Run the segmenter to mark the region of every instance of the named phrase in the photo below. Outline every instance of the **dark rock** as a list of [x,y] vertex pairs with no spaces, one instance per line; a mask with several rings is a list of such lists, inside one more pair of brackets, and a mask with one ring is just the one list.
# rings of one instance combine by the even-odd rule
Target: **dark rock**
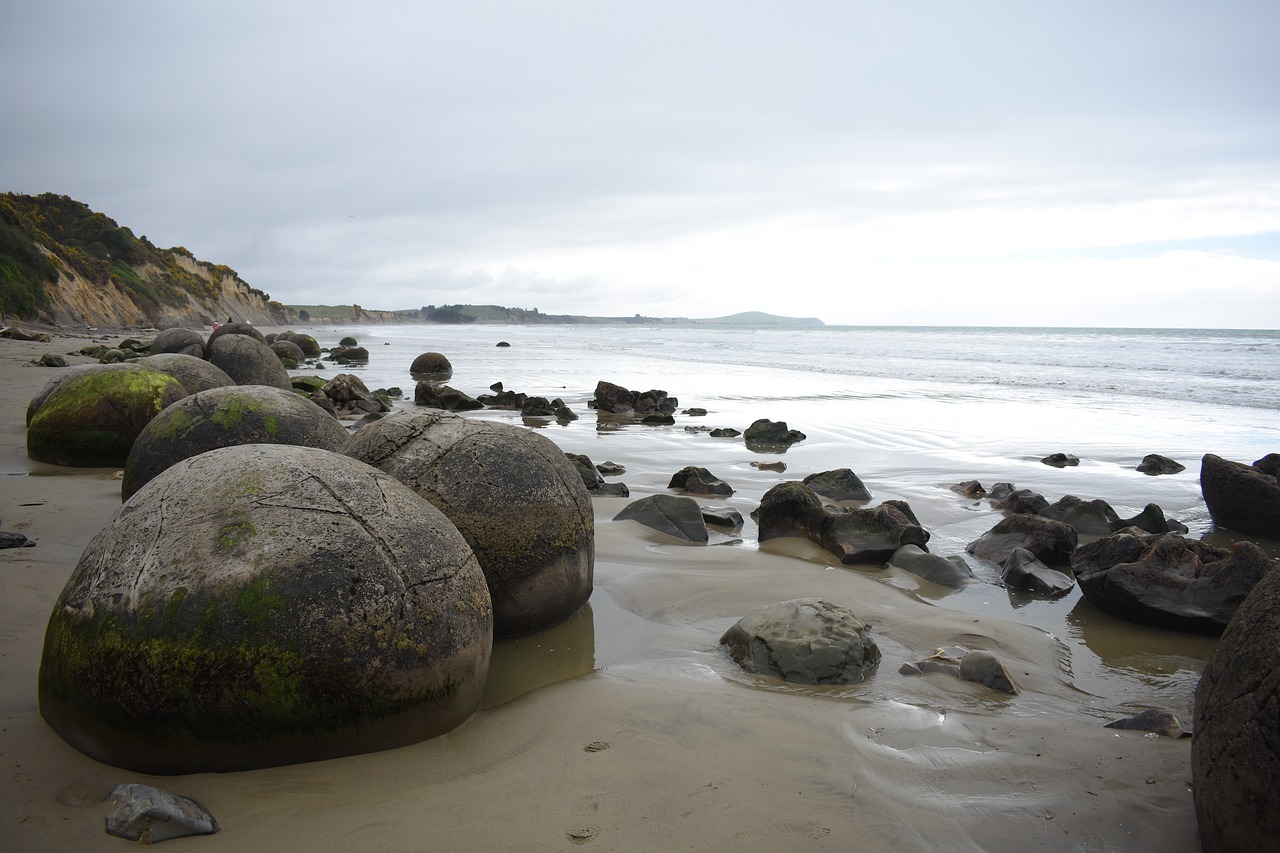
[[348,439],[348,434],[331,414],[293,392],[268,386],[232,386],[198,392],[173,403],[149,422],[139,434],[125,463],[121,490],[122,500],[126,500],[162,472],[182,460],[216,448],[248,444],[285,444],[339,451]]
[[558,423],[568,423],[579,419],[579,416],[566,406],[562,405],[554,409],[554,416]]
[[370,355],[366,348],[357,346],[353,347],[344,347],[340,346],[332,349],[329,356],[331,360],[340,364],[361,363],[365,363],[369,361]]
[[744,432],[744,440],[748,446],[769,447],[788,447],[795,443],[802,441],[806,438],[805,434],[796,430],[788,429],[786,422],[776,422],[765,419],[758,419]]
[[672,414],[679,405],[675,397],[669,397],[665,391],[654,389],[643,392],[636,392],[619,385],[602,380],[598,383],[592,400],[587,405],[598,410],[618,414],[635,414],[640,416],[654,414]]
[[741,435],[741,432],[733,428],[717,428],[710,431],[709,436],[715,438],[725,437],[726,438],[735,438]]
[[586,455],[566,452],[566,456],[574,466],[588,491],[594,491],[604,484],[604,478]]
[[1015,548],[1006,559],[1002,567],[1001,577],[1007,588],[1031,591],[1033,593],[1051,596],[1063,595],[1075,588],[1075,580],[1064,572],[1048,567],[1031,552],[1023,548]]
[[90,542],[51,612],[39,674],[40,713],[59,735],[97,760],[145,773],[168,774],[239,770],[328,758],[412,743],[448,731],[475,713],[483,690],[492,643],[492,612],[484,577],[467,542],[440,512],[390,477],[350,458],[321,450],[283,445],[247,445],[214,450],[179,462],[139,491]]
[[683,411],[682,414],[692,417],[697,417],[706,416],[708,413],[706,409],[698,407],[693,407]]
[[577,471],[561,449],[538,432],[515,425],[465,418],[435,409],[423,409],[408,413],[397,413],[368,426],[353,436],[343,452],[390,473],[443,511],[471,545],[487,578],[493,602],[495,636],[512,636],[540,630],[568,619],[588,601],[593,587],[594,553],[594,516],[591,499]]
[[667,488],[680,489],[693,494],[707,495],[730,496],[734,491],[730,485],[711,474],[708,469],[694,466],[687,466],[672,476]]
[[998,498],[994,488],[988,496],[995,508],[1015,514],[1037,514],[1041,510],[1049,506],[1049,502],[1041,495],[1029,489],[1018,489],[1005,492],[1001,491]]
[[415,358],[410,367],[410,374],[416,378],[420,375],[429,378],[438,378],[444,380],[450,379],[453,374],[452,364],[446,356],[437,352],[425,352]]
[[783,473],[787,470],[786,462],[778,461],[768,462],[750,461],[751,467],[761,470]]
[[649,425],[673,425],[675,422],[674,417],[668,414],[651,414],[643,417],[642,423]]
[[286,340],[292,342],[300,348],[306,358],[318,358],[321,354],[321,348],[317,340],[309,334],[295,332],[291,330],[279,333],[275,337],[274,341]]
[[623,483],[605,483],[601,485],[594,491],[590,493],[593,497],[629,497],[629,488]]
[[1273,477],[1280,479],[1280,454],[1270,453],[1253,463],[1253,467]]
[[506,341],[500,341],[494,346],[504,348],[510,347],[512,345]]
[[38,544],[24,535],[14,532],[0,531],[0,549],[4,549],[22,547],[34,547]]
[[726,506],[703,506],[702,511],[703,518],[708,525],[737,529],[743,526],[744,520],[739,511],[734,508]]
[[1171,532],[1184,534],[1188,532],[1188,528],[1176,520],[1166,518],[1161,508],[1153,503],[1147,505],[1142,512],[1132,518],[1119,520],[1114,527],[1116,531],[1127,528],[1137,528],[1145,532],[1159,534]]
[[366,414],[388,411],[389,407],[371,393],[362,379],[354,374],[339,373],[323,385],[320,393],[332,404],[337,415],[342,418],[353,417],[362,417]]
[[848,468],[834,470],[811,474],[802,481],[818,495],[834,501],[869,501],[872,497],[869,491],[855,473]]
[[987,495],[986,491],[982,486],[980,482],[976,480],[971,480],[951,485],[949,489],[968,498],[979,499]]
[[63,368],[68,366],[66,359],[60,355],[48,353],[43,353],[40,358],[36,360],[36,363],[42,366],[48,367]]
[[1059,452],[1051,454],[1039,460],[1044,464],[1055,468],[1073,467],[1078,466],[1079,460],[1077,457]]
[[1066,495],[1054,503],[1039,510],[1037,514],[1042,517],[1064,522],[1070,525],[1081,535],[1108,535],[1117,527],[1119,517],[1108,503],[1099,499],[1087,501],[1072,495]]
[[1021,693],[1021,689],[1008,671],[1004,663],[987,651],[970,651],[960,658],[958,675],[961,680],[977,683],[995,690],[1016,695]]
[[991,503],[999,508],[999,503],[1007,498],[1015,491],[1015,487],[1012,483],[1004,482],[999,482],[994,484],[988,492],[987,496]]
[[707,542],[709,537],[700,505],[693,498],[659,494],[639,499],[625,507],[614,517],[613,521],[632,520],[673,537],[692,542]]
[[545,397],[539,397],[535,396],[526,398],[521,408],[521,413],[523,417],[550,417],[555,415],[555,409]]
[[507,390],[503,390],[493,394],[483,394],[476,398],[484,407],[506,410],[522,411],[528,395]]
[[966,562],[959,556],[944,557],[927,552],[918,545],[910,544],[901,547],[890,557],[889,564],[932,583],[949,587],[958,587],[975,580],[972,571]]
[[296,343],[286,340],[277,340],[269,345],[271,349],[287,368],[291,361],[295,368],[305,360],[305,356],[300,348]]
[[348,335],[340,339],[339,346],[346,347],[355,347],[359,346],[358,340],[353,336]]
[[1105,727],[1114,729],[1153,732],[1159,735],[1176,739],[1191,735],[1184,728],[1178,717],[1171,712],[1158,709],[1146,709],[1136,715],[1107,723]]
[[288,373],[277,356],[264,342],[252,337],[238,334],[225,334],[211,340],[208,349],[208,361],[222,370],[238,385],[267,385],[289,390],[291,386]]
[[1085,597],[1098,608],[1128,621],[1202,634],[1219,635],[1253,586],[1278,563],[1252,542],[1237,542],[1229,551],[1174,534],[1144,537],[1116,534],[1080,548],[1072,562],[1077,581]]
[[913,544],[923,548],[930,536],[909,513],[887,502],[872,508],[856,508],[834,509],[825,511],[819,544],[838,557],[843,564],[886,564],[903,545]]
[[751,515],[758,525],[758,541],[762,543],[774,538],[793,536],[809,538],[820,537],[824,518],[826,513],[818,496],[800,481],[787,481],[775,485],[764,494],[758,507]]
[[494,383],[489,386],[490,390],[495,393],[501,393],[504,387],[502,382],[499,381]]
[[107,364],[115,364],[124,363],[131,355],[118,348],[111,348],[102,353],[100,357],[100,363]]
[[1149,454],[1137,465],[1135,470],[1151,476],[1176,474],[1185,470],[1185,466],[1173,460],[1158,454]]
[[255,328],[250,323],[240,322],[230,322],[222,325],[212,331],[205,343],[205,357],[210,358],[214,342],[227,335],[237,335],[251,338],[266,346],[266,339],[262,332]]
[[135,783],[129,783],[116,786],[104,799],[112,803],[112,811],[106,816],[105,829],[107,834],[148,845],[179,837],[217,833],[220,828],[215,818],[197,801],[149,786]]
[[1024,548],[1048,566],[1067,565],[1078,542],[1076,530],[1066,523],[1032,515],[1016,514],[1002,520],[989,531],[966,548],[967,552],[997,565],[1002,565],[1016,548]]
[[1276,476],[1257,466],[1229,461],[1212,454],[1206,454],[1202,461],[1200,480],[1203,498],[1216,525],[1242,533],[1280,540],[1280,483]]
[[720,643],[728,648],[729,655],[746,671],[775,676],[791,683],[806,684],[847,684],[860,682],[873,672],[882,656],[870,633],[870,629],[850,609],[815,598],[803,598],[762,607],[743,617],[721,637]]
[[149,421],[168,405],[188,395],[178,381],[160,372],[130,365],[125,369],[71,375],[51,391],[31,417],[26,438],[28,457],[49,464],[87,467],[118,467],[123,465],[136,438]]
[[596,465],[596,469],[604,476],[617,476],[626,473],[626,468],[619,464],[609,461],[605,461]]
[[1192,787],[1202,846],[1206,853],[1273,850],[1280,835],[1280,739],[1277,735],[1280,702],[1280,571],[1272,571],[1259,581],[1232,618],[1205,667],[1195,695],[1195,732],[1191,746]]

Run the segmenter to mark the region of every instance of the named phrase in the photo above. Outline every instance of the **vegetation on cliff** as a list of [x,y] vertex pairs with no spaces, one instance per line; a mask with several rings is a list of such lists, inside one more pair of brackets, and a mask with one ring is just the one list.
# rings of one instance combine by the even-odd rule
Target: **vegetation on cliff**
[[30,319],[43,312],[56,315],[59,282],[83,283],[100,293],[117,287],[148,321],[155,322],[169,314],[190,314],[194,305],[217,315],[227,282],[235,282],[240,297],[261,303],[265,312],[285,314],[284,306],[271,302],[268,294],[244,284],[232,268],[198,260],[184,246],[163,250],[83,203],[62,195],[47,193],[36,196],[0,193],[0,312]]

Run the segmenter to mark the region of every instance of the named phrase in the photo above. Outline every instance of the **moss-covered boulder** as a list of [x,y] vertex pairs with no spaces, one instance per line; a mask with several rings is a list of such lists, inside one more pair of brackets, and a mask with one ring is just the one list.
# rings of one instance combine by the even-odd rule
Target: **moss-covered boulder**
[[225,771],[308,761],[405,745],[448,731],[472,714],[480,701],[491,652],[492,620],[487,586],[467,542],[439,511],[392,478],[354,460],[327,451],[283,445],[248,445],[211,451],[175,464],[127,501],[88,546],[52,611],[39,670],[41,715],[65,740],[98,760],[146,773]]
[[286,340],[296,344],[307,358],[318,358],[321,354],[321,348],[317,340],[308,334],[290,330],[276,334],[274,341]]
[[392,415],[367,426],[353,436],[343,452],[392,474],[441,509],[469,541],[487,578],[494,606],[495,636],[510,636],[536,631],[567,619],[586,603],[592,591],[594,559],[594,518],[590,497],[576,469],[555,444],[532,431],[502,423],[471,420],[439,410],[432,409]]
[[293,392],[266,386],[231,386],[196,393],[171,405],[153,419],[140,433],[125,463],[121,497],[126,500],[157,475],[179,461],[216,448],[247,444],[285,444],[319,448],[338,452],[350,437],[334,416],[311,401]]
[[164,373],[178,380],[190,395],[213,388],[234,386],[236,383],[226,372],[199,357],[180,353],[164,353],[139,359],[138,365]]
[[270,348],[277,356],[284,366],[288,367],[291,362],[294,368],[305,360],[305,355],[300,347],[294,342],[287,340],[277,340],[270,344]]
[[80,376],[104,372],[136,369],[134,364],[102,364],[73,365],[69,367],[64,371],[60,371],[44,385],[42,389],[29,401],[26,413],[26,423],[29,425],[38,410],[52,392],[70,379]]
[[80,373],[67,379],[52,390],[31,417],[27,433],[27,454],[32,459],[50,464],[86,467],[117,467],[123,465],[136,438],[149,421],[168,405],[186,396],[187,392],[177,380],[166,374],[128,364],[119,369]]

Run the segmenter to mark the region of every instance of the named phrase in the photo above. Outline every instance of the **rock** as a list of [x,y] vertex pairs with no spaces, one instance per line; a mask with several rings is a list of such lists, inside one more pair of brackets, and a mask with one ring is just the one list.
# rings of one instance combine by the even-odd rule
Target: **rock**
[[158,371],[166,374],[177,380],[190,395],[213,388],[235,386],[235,381],[219,368],[197,356],[179,353],[164,353],[145,357],[137,362],[138,366]]
[[64,368],[68,366],[66,359],[60,355],[48,353],[44,353],[34,362],[42,366],[60,368]]
[[177,401],[153,418],[140,433],[125,463],[121,499],[126,500],[156,476],[179,461],[216,448],[248,444],[285,444],[319,448],[336,452],[342,449],[350,436],[333,416],[312,402],[292,392],[268,386],[232,386],[201,391]]
[[119,348],[112,348],[105,351],[100,358],[100,363],[107,364],[116,364],[123,363],[131,356],[127,353]]
[[201,333],[190,329],[182,328],[170,328],[159,332],[152,341],[149,352],[153,355],[179,353],[203,358],[205,339]]
[[77,374],[59,384],[41,403],[29,423],[27,434],[27,453],[31,459],[52,464],[85,467],[119,467],[124,464],[134,440],[150,420],[168,405],[185,396],[186,392],[176,379],[162,373],[131,365],[126,369]]
[[353,336],[348,335],[341,338],[339,342],[339,346],[346,347],[355,347],[359,346],[358,340]]
[[691,542],[704,543],[710,539],[700,505],[690,497],[657,494],[642,498],[627,505],[614,517],[613,521],[632,520],[673,537]]
[[872,495],[855,473],[848,468],[834,470],[811,474],[802,481],[818,495],[834,501],[868,501],[872,499]]
[[291,386],[288,373],[276,355],[264,342],[252,337],[238,334],[226,334],[211,340],[208,349],[208,361],[221,369],[239,385],[267,385],[288,390]]
[[741,435],[741,432],[733,428],[716,428],[709,431],[709,436],[715,438],[725,437],[726,438],[735,438]]
[[1067,565],[1078,541],[1075,529],[1068,524],[1034,515],[1016,514],[1003,519],[989,531],[966,548],[967,552],[997,565],[1003,565],[1013,551],[1023,547],[1048,566]]
[[1280,454],[1270,453],[1260,459],[1255,461],[1253,466],[1264,473],[1276,478],[1280,479]]
[[678,399],[669,397],[665,391],[654,389],[643,392],[634,392],[622,386],[601,380],[598,383],[592,400],[588,401],[588,406],[597,410],[619,414],[633,414],[641,416],[656,414],[671,415],[678,407]]
[[1242,533],[1280,540],[1280,483],[1276,476],[1257,466],[1228,461],[1211,453],[1203,457],[1200,478],[1202,494],[1210,514],[1216,525]]
[[451,411],[470,411],[484,408],[484,404],[480,401],[473,398],[463,392],[443,384],[438,385],[424,380],[417,383],[414,400],[416,405]]
[[605,476],[618,476],[626,473],[626,468],[620,464],[610,461],[606,461],[595,466],[599,473]]
[[353,363],[365,363],[369,361],[370,356],[368,351],[365,347],[356,346],[348,347],[340,346],[332,349],[329,354],[329,358],[333,361],[343,365]]
[[1052,596],[1062,595],[1072,590],[1075,586],[1075,579],[1065,573],[1047,566],[1028,550],[1019,547],[1012,550],[1002,566],[1001,577],[1007,588],[1025,590],[1035,593]]
[[1185,730],[1177,716],[1171,712],[1158,709],[1147,709],[1136,715],[1107,723],[1104,727],[1116,729],[1153,732],[1159,735],[1176,739],[1186,736],[1190,736],[1190,732]]
[[834,554],[845,564],[888,562],[899,548],[910,543],[924,547],[930,535],[914,520],[909,509],[888,503],[872,508],[824,508],[817,496],[804,483],[789,481],[774,486],[762,497],[760,505],[752,515],[758,526],[758,541],[762,543],[770,539],[785,536],[801,536],[809,539]]
[[1280,741],[1277,737],[1277,719],[1280,709],[1280,571],[1272,571],[1259,582],[1237,610],[1205,666],[1195,697],[1194,734],[1191,746],[1192,788],[1202,847],[1207,852],[1273,850],[1280,835]]
[[1071,562],[1079,585],[1086,598],[1098,608],[1128,621],[1176,630],[1213,635],[1220,635],[1243,599],[1263,576],[1278,564],[1252,542],[1236,542],[1229,551],[1174,534],[1141,538],[1125,534],[1116,534],[1081,547]]
[[287,340],[277,340],[269,345],[270,349],[275,353],[285,367],[289,368],[291,363],[294,369],[305,360],[305,356],[301,348],[294,342]]
[[641,422],[644,424],[657,426],[658,425],[674,425],[675,421],[674,416],[667,414],[650,414],[643,417]]
[[705,408],[693,407],[683,411],[682,414],[692,417],[697,417],[706,416],[708,413]]
[[291,330],[276,334],[275,341],[286,340],[293,343],[299,347],[306,358],[318,358],[321,354],[322,350],[317,340],[309,334],[295,332]]
[[1018,489],[998,492],[994,489],[988,496],[995,508],[1015,514],[1037,514],[1041,510],[1049,506],[1049,502],[1040,494],[1028,489]]
[[588,491],[598,490],[605,482],[603,477],[597,468],[585,454],[575,454],[566,452],[565,455],[574,466]]
[[112,803],[112,810],[105,818],[105,830],[107,834],[144,844],[153,844],[179,837],[217,833],[220,828],[216,820],[203,805],[194,800],[146,785],[132,783],[117,785],[104,799]]
[[1021,693],[1021,689],[1001,661],[989,652],[983,651],[970,651],[960,658],[958,675],[961,680],[977,683],[995,690],[1016,695]]
[[35,414],[51,394],[64,383],[75,377],[105,372],[137,369],[135,365],[127,364],[114,364],[110,365],[96,364],[71,366],[55,375],[42,388],[29,402],[26,412],[26,423],[29,425]]
[[786,463],[781,461],[766,462],[752,461],[750,463],[751,467],[766,471],[779,472],[779,473],[787,471]]
[[554,409],[554,415],[558,423],[565,424],[579,419],[579,416],[566,406],[562,405]]
[[785,422],[776,422],[765,419],[758,419],[744,432],[744,440],[750,448],[753,445],[761,447],[788,447],[805,439],[805,434],[796,430],[790,430]]
[[242,322],[229,322],[219,326],[213,330],[205,343],[205,357],[210,359],[213,343],[225,335],[237,335],[251,338],[265,345],[266,341],[265,336],[250,323]]
[[950,587],[962,586],[975,580],[972,571],[966,562],[959,556],[944,557],[930,553],[914,543],[900,547],[887,562],[893,566],[935,584]]
[[588,600],[592,591],[594,560],[594,515],[589,494],[573,465],[554,443],[532,430],[508,424],[468,419],[430,409],[392,415],[355,433],[343,452],[392,474],[445,513],[471,545],[486,576],[493,599],[495,636],[513,636],[546,628],[573,616]]
[[674,474],[668,484],[668,488],[681,489],[692,494],[726,496],[731,496],[734,492],[733,488],[727,483],[711,474],[708,469],[694,466],[687,466]]
[[1040,460],[1043,464],[1056,468],[1073,467],[1080,465],[1078,457],[1058,452],[1045,457]]
[[390,410],[390,406],[372,394],[365,383],[359,376],[349,373],[339,373],[321,387],[320,395],[331,403],[338,417],[361,417],[370,413],[382,413]]
[[450,730],[475,712],[485,683],[492,639],[492,611],[485,580],[467,542],[441,513],[394,479],[357,461],[323,450],[285,445],[249,445],[216,449],[174,464],[132,497],[90,542],[52,610],[39,675],[40,714],[61,737],[99,761],[147,773],[166,774],[238,770],[328,758],[412,743]]
[[970,480],[958,483],[949,487],[951,491],[955,492],[969,498],[978,499],[985,497],[987,493],[978,480]]
[[743,526],[744,520],[740,512],[734,508],[726,506],[703,506],[701,510],[704,521],[709,525],[737,530]]
[[1040,509],[1036,514],[1042,517],[1064,522],[1072,526],[1079,535],[1091,536],[1096,535],[1109,535],[1118,525],[1119,517],[1108,503],[1099,499],[1087,501],[1072,495],[1066,495],[1054,503]]
[[743,617],[720,638],[721,645],[727,646],[730,655],[745,671],[775,676],[791,683],[806,684],[847,684],[860,682],[873,672],[881,658],[881,654],[866,625],[849,609],[817,598],[802,598],[762,607]]
[[1153,503],[1147,505],[1142,512],[1132,518],[1119,520],[1115,525],[1114,529],[1137,528],[1145,532],[1160,534],[1170,532],[1185,534],[1189,531],[1186,526],[1175,520],[1166,518],[1161,508]]
[[12,340],[34,342],[48,343],[52,341],[52,337],[49,333],[35,332],[19,326],[8,326],[0,330],[0,337],[8,338]]
[[436,352],[425,352],[415,358],[410,367],[410,374],[416,378],[420,376],[445,380],[450,379],[453,374],[453,368],[449,359],[443,354]]
[[38,544],[24,535],[14,532],[0,531],[0,549],[4,549],[20,547],[34,547]]
[[1135,470],[1150,476],[1176,474],[1185,470],[1185,466],[1173,460],[1158,454],[1149,454],[1137,465]]
[[506,348],[511,346],[510,342],[504,341],[500,341],[494,346],[501,348]]
[[629,497],[629,488],[623,483],[604,483],[591,493],[593,497]]
[[547,398],[534,396],[526,398],[521,408],[521,413],[522,417],[550,417],[555,415],[555,409]]
[[999,507],[999,503],[1007,498],[1015,491],[1015,487],[1012,483],[1004,482],[999,482],[994,484],[988,492],[987,496],[993,505]]

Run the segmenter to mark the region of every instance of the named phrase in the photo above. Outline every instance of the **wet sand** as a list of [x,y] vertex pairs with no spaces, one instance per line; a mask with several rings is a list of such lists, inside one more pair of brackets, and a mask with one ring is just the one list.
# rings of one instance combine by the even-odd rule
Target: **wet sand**
[[[86,340],[60,337],[52,345],[0,341],[0,465],[0,526],[39,540],[37,548],[0,550],[0,757],[5,850],[123,849],[103,831],[104,794],[120,782],[146,782],[204,802],[223,826],[216,836],[170,842],[201,850],[351,849],[608,850],[1198,850],[1190,791],[1189,742],[1102,728],[1102,723],[1163,695],[1187,701],[1185,665],[1169,689],[1156,660],[1165,641],[1178,661],[1206,656],[1212,641],[1116,626],[1086,616],[1076,618],[1118,660],[1085,660],[1078,637],[1057,629],[1071,614],[1052,617],[1050,629],[1016,620],[1005,590],[988,586],[952,596],[899,573],[846,568],[800,539],[685,547],[632,523],[610,522],[626,499],[597,499],[596,589],[588,609],[557,629],[498,644],[483,709],[457,730],[434,740],[387,752],[243,773],[150,777],[99,764],[68,746],[42,722],[36,704],[36,673],[48,611],[88,540],[119,506],[119,481],[104,469],[59,469],[25,459],[24,406],[56,370],[22,365],[42,353],[75,350]],[[795,687],[740,672],[718,646],[718,637],[739,617],[760,604],[815,595],[850,607],[871,625],[885,658],[867,683],[839,688]],[[1012,698],[939,674],[913,678],[897,674],[898,664],[926,656],[939,646],[989,650],[1004,659],[1025,692]],[[684,464],[708,464],[692,455],[673,467],[669,455],[646,474],[641,461],[665,451],[663,432],[609,446],[629,467],[633,498],[662,488],[659,480]],[[740,447],[721,445],[711,470],[754,483],[726,501],[747,515],[762,489],[788,475],[757,473]],[[991,526],[985,517],[943,530],[942,545]],[[1106,674],[1134,669],[1131,679]]]

